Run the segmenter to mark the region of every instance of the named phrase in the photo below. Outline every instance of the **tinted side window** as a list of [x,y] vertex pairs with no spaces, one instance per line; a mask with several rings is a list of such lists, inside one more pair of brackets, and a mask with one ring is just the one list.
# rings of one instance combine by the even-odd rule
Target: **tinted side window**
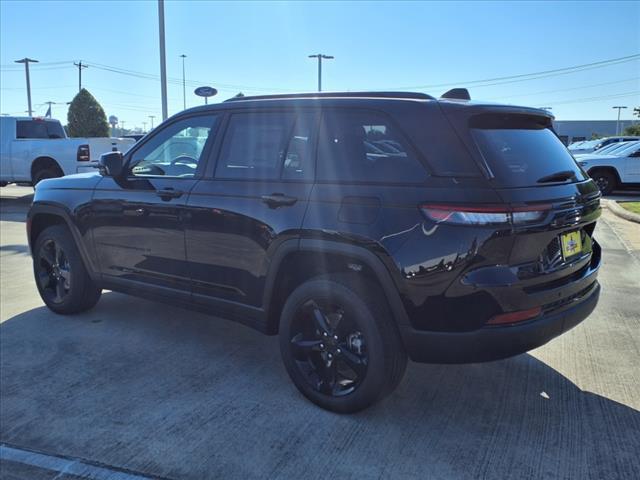
[[255,113],[234,113],[229,121],[215,175],[217,178],[268,179],[279,179],[295,120],[295,113]]
[[290,135],[282,169],[282,179],[312,180],[314,176],[315,159],[313,155],[313,139],[316,128],[317,116],[311,113],[302,113],[298,115],[292,134]]
[[216,130],[218,115],[206,115],[186,118],[164,127],[133,153],[131,160],[131,173],[136,176],[152,176],[193,177],[200,162],[205,145],[210,137],[212,140]]
[[318,154],[318,181],[337,181],[419,183],[426,178],[426,171],[404,137],[395,129],[384,115],[373,112],[358,112],[334,111],[324,113],[319,135]]

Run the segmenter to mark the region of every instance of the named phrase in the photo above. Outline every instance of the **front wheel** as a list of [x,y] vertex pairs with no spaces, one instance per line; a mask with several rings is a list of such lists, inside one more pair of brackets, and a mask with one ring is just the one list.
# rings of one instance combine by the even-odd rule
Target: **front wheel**
[[78,313],[92,308],[98,301],[102,292],[91,279],[87,272],[77,247],[70,231],[64,225],[54,225],[47,228],[38,236],[33,249],[33,262],[34,274],[38,290],[42,299],[49,309],[57,313],[64,314]]
[[603,195],[608,195],[613,191],[616,186],[617,182],[616,178],[614,174],[610,172],[605,170],[595,171],[592,175],[593,180],[595,181],[598,187]]
[[284,364],[291,379],[302,394],[322,408],[340,413],[348,413],[361,410],[371,405],[393,391],[402,378],[406,367],[407,357],[383,295],[374,284],[355,275],[317,277],[302,284],[288,298],[282,312],[280,330],[280,348]]

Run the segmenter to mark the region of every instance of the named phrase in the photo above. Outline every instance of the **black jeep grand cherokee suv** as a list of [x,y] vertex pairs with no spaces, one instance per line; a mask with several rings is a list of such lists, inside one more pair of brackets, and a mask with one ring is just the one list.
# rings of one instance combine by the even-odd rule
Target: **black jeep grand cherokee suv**
[[549,114],[542,110],[471,102],[458,91],[438,99],[419,93],[332,93],[244,98],[186,110],[167,120],[125,154],[114,152],[103,155],[99,172],[47,180],[38,185],[28,219],[28,232],[38,290],[50,310],[67,315],[94,307],[103,288],[169,301],[242,322],[267,334],[279,334],[282,357],[291,379],[303,394],[321,407],[342,413],[361,410],[393,391],[403,376],[408,358],[421,362],[473,362],[500,359],[536,348],[581,322],[595,307],[599,294],[600,248],[592,236],[600,210],[598,189],[555,136]]

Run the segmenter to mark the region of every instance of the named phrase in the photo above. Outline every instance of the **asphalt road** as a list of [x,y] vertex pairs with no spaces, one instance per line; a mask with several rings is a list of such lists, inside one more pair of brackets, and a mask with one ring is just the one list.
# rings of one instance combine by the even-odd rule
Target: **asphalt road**
[[483,364],[448,366],[410,364],[400,388],[384,402],[358,415],[340,416],[316,408],[297,393],[280,362],[276,339],[230,322],[114,293],[105,293],[95,310],[72,317],[57,316],[44,308],[35,290],[25,236],[24,216],[31,198],[28,189],[2,188],[0,235],[0,479],[103,479],[308,478],[562,478],[625,479],[640,478],[640,227],[605,213],[595,232],[605,251],[600,277],[603,289],[599,306],[589,319],[565,335],[537,350],[507,360]]

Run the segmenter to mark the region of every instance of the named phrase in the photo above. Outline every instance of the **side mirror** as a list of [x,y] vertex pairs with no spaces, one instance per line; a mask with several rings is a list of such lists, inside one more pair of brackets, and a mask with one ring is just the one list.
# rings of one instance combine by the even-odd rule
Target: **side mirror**
[[104,176],[108,176],[116,178],[121,176],[123,172],[123,154],[118,151],[112,151],[101,155],[99,163],[99,168],[100,174]]
[[635,152],[634,152],[629,156],[631,157],[640,157],[640,150],[639,150]]

